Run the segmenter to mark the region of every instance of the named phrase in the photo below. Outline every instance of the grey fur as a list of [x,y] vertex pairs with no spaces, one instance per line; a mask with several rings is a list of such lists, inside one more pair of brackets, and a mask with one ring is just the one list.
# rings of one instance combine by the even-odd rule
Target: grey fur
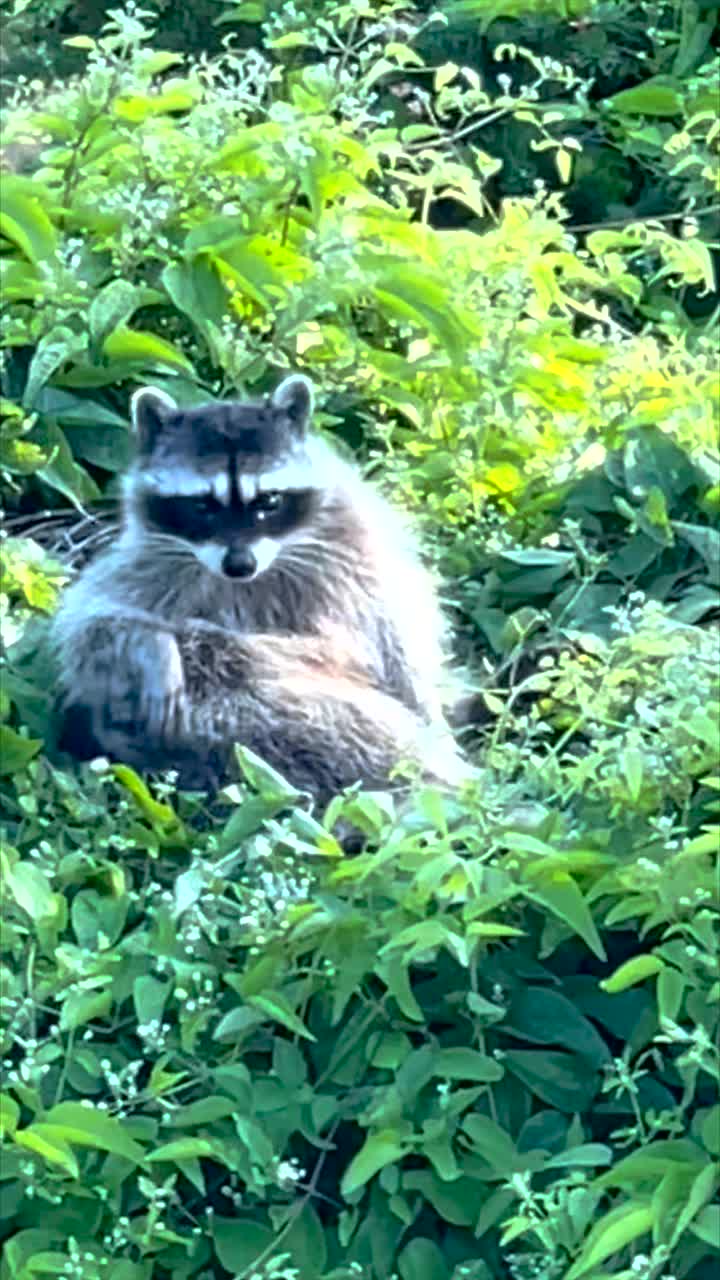
[[[426,777],[452,786],[469,775],[443,719],[441,700],[443,628],[432,581],[418,559],[402,520],[356,471],[305,430],[313,395],[306,378],[287,378],[262,407],[214,405],[183,415],[166,396],[148,389],[133,396],[132,415],[139,435],[137,460],[126,478],[123,530],[115,544],[84,570],[66,593],[52,628],[61,670],[61,701],[67,717],[81,708],[92,740],[88,750],[141,767],[178,769],[184,785],[206,785],[224,778],[233,742],[255,749],[297,786],[325,798],[355,781],[382,786],[397,763],[412,760]],[[308,523],[282,540],[276,558],[252,580],[239,581],[212,570],[181,536],[155,532],[144,521],[141,497],[156,485],[166,496],[176,467],[186,479],[218,467],[218,447],[207,445],[218,423],[233,441],[236,424],[267,422],[269,414],[273,456],[243,457],[243,466],[266,482],[269,472],[314,489],[314,506]]]

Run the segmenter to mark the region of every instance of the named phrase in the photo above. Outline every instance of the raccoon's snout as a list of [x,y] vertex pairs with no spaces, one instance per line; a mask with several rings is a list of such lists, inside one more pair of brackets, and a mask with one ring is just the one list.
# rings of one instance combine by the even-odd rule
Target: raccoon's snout
[[258,570],[258,563],[256,557],[250,547],[231,547],[226,553],[222,560],[221,565],[222,573],[231,578],[249,580],[255,576]]

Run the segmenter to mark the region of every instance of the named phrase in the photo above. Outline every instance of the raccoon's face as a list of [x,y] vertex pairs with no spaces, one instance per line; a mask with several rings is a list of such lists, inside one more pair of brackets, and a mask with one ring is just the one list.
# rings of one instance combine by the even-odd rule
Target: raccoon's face
[[305,437],[312,406],[311,385],[300,375],[285,379],[266,403],[259,405],[222,403],[181,412],[165,394],[149,387],[134,394],[131,414],[138,437],[138,460],[130,481],[128,495],[132,511],[147,531],[182,541],[213,573],[247,582],[269,567],[287,544],[312,518],[318,505],[318,481]]

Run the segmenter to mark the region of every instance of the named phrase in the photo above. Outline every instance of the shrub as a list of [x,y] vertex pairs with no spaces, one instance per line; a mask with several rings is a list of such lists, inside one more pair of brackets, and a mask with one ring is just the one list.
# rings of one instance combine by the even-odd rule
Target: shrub
[[[618,618],[612,643],[545,667],[535,681],[544,715],[565,732],[548,742],[548,725],[507,705],[475,787],[456,799],[422,788],[404,805],[387,794],[355,794],[333,803],[322,821],[258,761],[244,760],[248,783],[227,790],[225,815],[198,822],[198,800],[148,788],[129,769],[84,770],[81,787],[38,757],[12,773],[4,870],[5,1134],[3,1204],[14,1233],[6,1251],[7,1276],[55,1273],[132,1278],[286,1273],[304,1277],[545,1276],[703,1274],[717,1240],[713,1195],[718,1128],[715,976],[717,905],[711,859],[717,848],[717,733],[709,699],[718,698],[715,646],[655,608],[634,606]],[[341,820],[365,833],[364,852],[347,860],[332,833]]]

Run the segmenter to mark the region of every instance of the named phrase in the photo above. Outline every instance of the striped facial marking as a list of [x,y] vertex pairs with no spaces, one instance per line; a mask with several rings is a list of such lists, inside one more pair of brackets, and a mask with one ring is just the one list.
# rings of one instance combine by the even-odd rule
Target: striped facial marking
[[210,489],[190,495],[180,494],[168,496],[155,492],[145,493],[142,502],[143,515],[147,523],[159,532],[165,532],[192,542],[213,540],[226,544],[238,537],[250,540],[255,536],[264,535],[279,537],[292,533],[309,518],[315,506],[315,495],[313,490],[291,491],[262,491],[249,502],[234,501],[229,504],[220,501]]
[[214,473],[206,474],[188,467],[179,466],[143,473],[143,485],[149,493],[166,497],[190,497],[212,495],[221,503],[227,504],[231,490],[231,478],[227,469],[221,469]]

